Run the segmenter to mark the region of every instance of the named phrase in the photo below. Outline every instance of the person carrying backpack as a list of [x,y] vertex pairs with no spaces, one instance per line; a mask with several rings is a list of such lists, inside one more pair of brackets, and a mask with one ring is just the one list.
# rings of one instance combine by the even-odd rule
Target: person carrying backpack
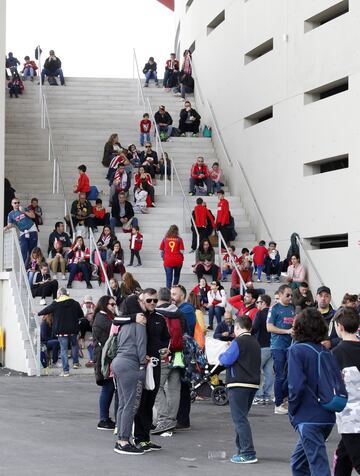
[[[176,419],[180,401],[181,379],[181,369],[177,364],[176,359],[183,350],[183,335],[185,331],[185,324],[183,315],[178,309],[176,305],[171,303],[171,294],[168,288],[164,287],[159,289],[158,294],[159,301],[155,310],[164,317],[167,325],[170,336],[169,346],[166,353],[161,353],[161,375],[159,389],[155,402],[158,418],[156,428],[150,433],[156,435],[172,430],[176,427],[177,420]],[[168,387],[165,392],[165,385]]]
[[340,411],[332,404],[346,401],[346,391],[342,381],[340,369],[334,357],[321,343],[327,335],[327,327],[319,311],[314,308],[307,308],[297,315],[293,329],[293,338],[295,342],[288,350],[288,411],[291,424],[299,434],[299,439],[291,457],[292,476],[314,475],[331,476],[325,443],[331,432],[335,422],[335,411]]

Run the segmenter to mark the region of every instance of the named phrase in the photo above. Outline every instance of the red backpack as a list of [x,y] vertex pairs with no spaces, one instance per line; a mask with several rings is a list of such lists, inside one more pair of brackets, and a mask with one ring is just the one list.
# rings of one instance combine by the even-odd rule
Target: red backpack
[[170,352],[183,351],[183,335],[181,323],[180,319],[176,318],[170,319],[164,316],[168,329],[170,335],[170,339],[169,348]]

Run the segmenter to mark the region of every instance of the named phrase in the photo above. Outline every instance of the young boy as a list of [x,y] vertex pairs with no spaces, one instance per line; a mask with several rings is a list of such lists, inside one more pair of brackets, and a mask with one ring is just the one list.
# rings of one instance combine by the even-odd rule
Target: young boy
[[235,246],[231,245],[229,248],[229,255],[227,252],[223,257],[223,262],[222,275],[222,281],[227,281],[227,276],[231,274],[233,269],[234,269],[230,256],[232,257],[235,263],[239,263],[239,258],[235,253]]
[[137,226],[133,226],[132,228],[130,240],[130,248],[131,254],[130,263],[126,266],[133,266],[134,257],[136,256],[138,263],[138,264],[134,266],[142,266],[141,258],[140,257],[140,253],[139,253],[142,247],[143,239],[143,237],[139,231],[139,227]]
[[106,210],[106,209],[102,204],[102,200],[98,198],[95,202],[95,206],[92,207],[92,214],[94,215],[93,222],[96,229],[98,225],[99,226],[109,225],[110,219],[110,215]]
[[228,392],[229,401],[232,418],[235,426],[236,438],[236,444],[238,448],[238,453],[231,457],[231,462],[236,463],[257,463],[256,453],[253,444],[251,428],[247,416],[260,383],[261,350],[258,342],[255,337],[251,335],[252,320],[247,316],[240,316],[236,318],[234,328],[235,339],[231,344],[228,350],[219,356],[219,360],[220,364],[226,367],[226,384]]
[[87,169],[85,165],[81,165],[78,167],[79,175],[76,187],[75,185],[74,188],[74,193],[84,193],[88,194],[90,191],[90,185],[89,178],[86,172]]
[[257,246],[255,246],[251,252],[251,255],[253,255],[253,260],[255,268],[257,272],[257,282],[261,282],[262,271],[264,266],[265,257],[268,255],[268,251],[265,245],[266,244],[264,240],[261,240]]
[[348,394],[348,401],[344,410],[340,413],[336,414],[337,425],[341,438],[334,456],[334,476],[351,475],[353,467],[359,475],[360,473],[360,397],[359,393],[360,383],[360,341],[358,337],[360,322],[359,315],[354,308],[340,308],[334,317],[335,328],[338,335],[342,340],[332,351],[336,358],[342,370],[345,384]]
[[140,122],[140,143],[142,147],[144,146],[145,142],[150,142],[150,132],[152,124],[149,118],[149,114],[144,112],[143,117],[143,118]]
[[275,282],[280,282],[279,275],[280,277],[280,254],[276,248],[277,244],[273,241],[269,241],[268,255],[264,259],[264,264],[266,276],[267,283],[271,283],[271,277],[273,276]]
[[41,225],[43,224],[42,215],[42,208],[39,206],[37,198],[32,198],[31,201],[30,206],[29,204],[28,209],[34,212],[35,216],[34,221],[37,227],[37,228],[39,232],[39,225]]

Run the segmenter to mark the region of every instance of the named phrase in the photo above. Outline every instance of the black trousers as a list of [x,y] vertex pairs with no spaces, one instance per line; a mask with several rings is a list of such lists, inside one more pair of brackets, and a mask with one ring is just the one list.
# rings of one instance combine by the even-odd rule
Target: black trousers
[[143,389],[139,408],[136,415],[134,420],[135,424],[134,435],[134,439],[136,444],[146,441],[150,441],[150,433],[153,417],[153,408],[158,391],[160,383],[161,370],[161,366],[159,365],[155,367],[154,366],[153,370],[155,385],[154,390],[149,390]]
[[355,469],[358,474],[360,474],[360,434],[341,434],[341,439],[336,450],[335,455],[335,459],[334,476],[350,476],[352,473],[352,469]]
[[92,327],[88,319],[84,318],[82,319],[80,319],[79,324],[80,332],[80,336],[83,340],[85,337],[86,332],[92,332]]
[[139,251],[134,250],[130,250],[131,254],[130,261],[130,265],[132,265],[134,260],[134,257],[136,257],[138,261],[139,264],[141,264],[141,260]]
[[109,225],[110,221],[110,214],[108,213],[106,213],[102,219],[94,217],[93,220],[93,224],[95,227],[100,226],[102,226]]
[[218,278],[219,268],[217,265],[213,264],[209,270],[207,272],[202,264],[199,264],[196,269],[196,274],[199,281],[203,276],[205,274],[211,274],[213,282],[214,280],[215,282]]
[[[203,239],[208,239],[209,235],[208,233],[208,229],[205,227],[197,227],[197,228],[199,235],[199,243],[201,243]],[[192,227],[192,242],[191,249],[195,251],[197,248],[197,238],[196,233],[193,226]]]
[[230,242],[229,237],[229,232],[228,225],[220,225],[218,229],[221,232],[226,243],[227,245]]
[[32,293],[33,297],[36,297],[41,296],[41,298],[44,298],[48,296],[52,296],[54,300],[55,298],[56,300],[58,287],[58,283],[57,279],[52,281],[44,284],[40,284],[32,288]]
[[177,424],[184,426],[190,426],[190,416],[191,404],[190,387],[188,383],[181,381],[180,402],[178,411],[177,416]]

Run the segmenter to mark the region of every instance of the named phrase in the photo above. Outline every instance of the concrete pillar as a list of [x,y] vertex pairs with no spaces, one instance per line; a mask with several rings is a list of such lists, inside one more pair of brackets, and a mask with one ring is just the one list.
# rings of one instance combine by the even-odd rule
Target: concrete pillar
[[[1,229],[0,238],[0,270],[2,270],[3,264],[3,220],[4,206],[3,208],[4,192],[5,154],[5,93],[0,94],[0,199],[0,225]],[[6,30],[6,0],[0,0],[0,73],[0,91],[5,91],[5,77],[4,73],[5,61],[5,52]]]

